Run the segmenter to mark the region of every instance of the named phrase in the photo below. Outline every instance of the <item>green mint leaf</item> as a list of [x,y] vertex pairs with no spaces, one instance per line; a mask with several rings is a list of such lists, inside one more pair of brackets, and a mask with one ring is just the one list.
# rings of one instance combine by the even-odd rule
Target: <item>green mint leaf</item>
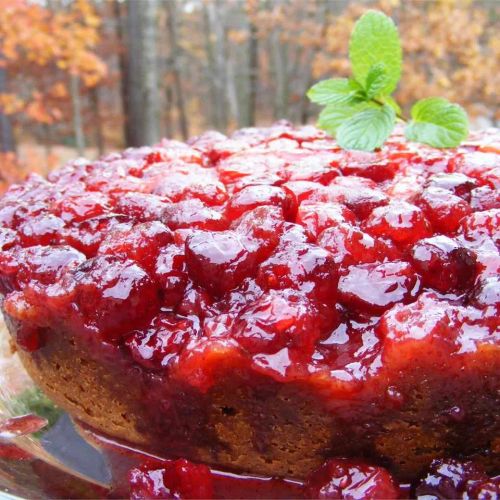
[[423,143],[438,148],[449,148],[458,146],[468,135],[468,120],[466,112],[461,106],[454,104],[443,98],[436,97],[432,97],[421,100],[414,104],[411,111],[412,120],[408,125],[405,132],[408,140]]
[[369,99],[371,99],[379,95],[383,91],[387,84],[388,80],[386,71],[384,63],[377,63],[372,66],[369,71],[366,77],[366,94]]
[[395,112],[389,105],[384,105],[376,109],[367,109],[357,113],[342,123],[337,131],[336,137],[339,144],[342,148],[347,149],[367,151],[371,151],[382,146],[394,128],[395,122]]
[[343,104],[345,105],[334,104],[326,106],[321,112],[318,119],[317,126],[331,135],[335,137],[338,127],[344,122],[359,112],[368,109],[375,109],[378,107],[376,104],[364,101],[354,104]]
[[343,78],[320,81],[309,89],[307,93],[308,98],[313,102],[320,105],[341,104],[350,102],[354,102],[363,98],[362,91],[362,87],[356,82]]
[[387,81],[379,93],[391,94],[396,88],[401,76],[402,58],[402,51],[398,32],[393,20],[381,12],[375,11],[368,11],[357,21],[351,35],[349,47],[349,55],[355,79],[367,89],[367,77],[372,67],[378,63],[382,63],[385,67]]

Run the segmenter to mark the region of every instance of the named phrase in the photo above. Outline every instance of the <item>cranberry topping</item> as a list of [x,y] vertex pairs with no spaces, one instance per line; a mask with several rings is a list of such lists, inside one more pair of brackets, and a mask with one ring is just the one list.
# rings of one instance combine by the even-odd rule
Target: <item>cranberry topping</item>
[[300,293],[290,290],[271,290],[244,308],[236,321],[233,330],[233,337],[250,353],[273,353],[287,346],[291,346],[310,354],[321,333],[328,326],[328,318],[321,317],[317,308],[312,301],[306,298]]
[[306,228],[309,235],[315,239],[327,228],[344,223],[355,224],[355,216],[353,212],[343,205],[334,203],[305,202],[300,205],[297,217],[297,222]]
[[156,499],[213,499],[213,484],[211,472],[207,466],[195,464],[183,459],[148,465],[144,465],[139,468],[132,469],[129,473],[130,496],[133,500]]
[[285,218],[290,219],[294,218],[296,210],[296,202],[295,197],[291,191],[286,189],[275,186],[259,185],[245,187],[234,195],[229,201],[227,209],[227,216],[232,220],[239,218],[242,214],[259,206],[263,206],[267,205],[280,207],[283,211]]
[[412,264],[422,277],[423,284],[444,293],[450,292],[454,290],[465,290],[471,287],[474,282],[476,271],[476,257],[474,252],[463,247],[456,241],[446,236],[441,235],[421,240],[415,244],[411,251]]
[[180,316],[170,313],[160,313],[160,315],[154,318],[149,326],[144,329],[134,331],[126,340],[126,345],[130,350],[133,357],[139,364],[151,369],[159,369],[167,367],[177,356],[191,338],[198,334],[199,325],[193,319]]
[[485,500],[492,500],[500,495],[500,477],[490,479],[482,469],[477,465],[470,462],[462,462],[452,459],[447,459],[443,460],[437,459],[432,462],[429,472],[417,487],[415,493],[418,498],[423,497],[431,499],[464,499],[475,498]]
[[250,252],[243,236],[234,231],[211,232],[195,231],[186,241],[186,258],[187,268],[194,281],[214,294],[221,294],[234,288],[240,284],[243,279],[253,274],[256,264],[256,252]]
[[228,222],[225,216],[222,212],[207,206],[197,199],[179,201],[177,204],[167,204],[162,213],[162,220],[170,229],[174,230],[184,228],[195,228],[209,230],[221,230],[227,228]]
[[362,500],[367,499],[395,499],[400,497],[399,489],[389,473],[385,469],[347,460],[338,459],[328,461],[308,478],[306,485],[309,498]]
[[131,192],[122,194],[116,197],[115,204],[115,210],[119,213],[126,215],[140,222],[158,220],[162,219],[163,212],[167,206],[168,199],[163,198],[156,195],[136,192]]
[[130,229],[131,225],[129,217],[118,215],[105,215],[85,220],[70,227],[65,234],[65,241],[69,244],[89,257],[95,256],[101,243],[109,233],[111,231],[121,229],[125,230]]
[[364,226],[365,230],[374,236],[385,237],[389,237],[396,243],[403,246],[413,243],[421,239],[431,235],[431,228],[427,219],[419,208],[409,203],[402,201],[394,201],[388,205],[376,208],[365,221]]
[[440,232],[444,234],[454,234],[459,227],[462,219],[473,211],[466,201],[445,189],[434,187],[430,187],[426,189],[417,197],[416,202],[423,210],[436,232]]
[[339,288],[340,300],[347,306],[362,312],[367,311],[374,313],[380,313],[398,303],[409,302],[417,296],[420,288],[420,279],[408,262],[396,261],[379,264],[363,264],[349,267],[344,275],[340,277]]
[[96,192],[90,193],[83,193],[70,196],[58,200],[53,203],[53,212],[66,222],[75,222],[84,220],[102,215],[109,210],[109,197],[103,194]]
[[291,241],[282,243],[271,257],[260,265],[257,277],[257,283],[265,289],[278,289],[291,288],[300,290],[324,302],[332,302],[336,296],[337,284],[337,269],[332,255],[327,251],[316,245],[300,242]]
[[123,261],[111,256],[100,256],[88,260],[79,266],[66,281],[68,296],[75,304],[79,314],[85,325],[95,327],[107,339],[117,340],[121,335],[142,324],[150,319],[158,304],[158,291],[157,286],[151,279],[145,271],[132,261],[128,260]]
[[356,227],[349,224],[340,224],[336,226],[328,228],[319,235],[318,244],[329,251],[333,256],[335,262],[343,268],[358,263],[382,262],[387,259],[396,259],[400,256],[400,252],[391,243],[378,238],[374,238]]
[[171,244],[164,247],[160,250],[157,258],[155,264],[154,274],[161,286],[163,301],[163,305],[170,307],[176,306],[181,300],[189,280],[186,268],[185,261],[184,248],[180,246]]
[[162,247],[173,241],[173,235],[171,231],[161,223],[156,221],[137,224],[129,229],[118,228],[110,232],[104,239],[100,245],[99,249],[99,253],[106,255],[112,255],[133,260],[146,270],[151,270]]
[[478,185],[476,180],[461,173],[456,172],[454,173],[444,173],[436,174],[430,177],[425,186],[426,187],[445,189],[462,198],[468,201],[470,200],[470,192]]
[[[210,360],[226,352],[262,373],[279,372],[287,381],[296,376],[339,388],[341,376],[344,390],[370,392],[372,375],[427,351],[432,362],[439,363],[439,355],[479,352],[481,345],[494,345],[498,296],[499,249],[498,153],[468,145],[456,151],[443,151],[407,144],[397,132],[378,153],[343,152],[335,141],[313,127],[296,128],[284,122],[271,127],[240,130],[229,138],[217,133],[203,134],[186,145],[176,141],[114,153],[96,161],[74,161],[45,179],[32,175],[22,185],[12,186],[0,201],[0,284],[5,312],[19,323],[19,341],[26,349],[35,349],[62,329],[121,344],[119,350],[148,370],[197,374],[185,379],[185,383],[212,379],[203,373]],[[179,366],[189,358],[189,369]]]

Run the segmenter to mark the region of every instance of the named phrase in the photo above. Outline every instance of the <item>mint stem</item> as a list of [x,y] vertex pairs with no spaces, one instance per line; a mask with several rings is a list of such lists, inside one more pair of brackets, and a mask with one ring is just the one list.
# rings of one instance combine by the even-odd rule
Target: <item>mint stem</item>
[[[401,113],[396,113],[396,117],[403,122],[406,123],[408,122],[408,118],[407,120]],[[384,103],[376,99],[372,99],[372,101],[382,107],[384,104]]]

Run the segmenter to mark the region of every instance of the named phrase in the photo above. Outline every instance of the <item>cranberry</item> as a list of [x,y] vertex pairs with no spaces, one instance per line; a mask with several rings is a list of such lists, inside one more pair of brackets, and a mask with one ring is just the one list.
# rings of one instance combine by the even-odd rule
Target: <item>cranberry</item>
[[176,315],[172,313],[161,313],[151,321],[149,326],[144,329],[134,331],[130,336],[128,336],[125,343],[130,350],[133,358],[140,364],[145,367],[151,369],[161,369],[167,367],[177,356],[191,338],[197,336],[199,332],[197,322],[192,319]]
[[489,479],[485,472],[479,466],[469,462],[462,462],[452,459],[436,459],[431,464],[429,472],[416,488],[416,493],[417,497],[433,498],[438,499],[458,498],[469,499],[467,498],[493,499],[500,495],[500,481],[497,479]]
[[353,151],[346,154],[345,163],[341,168],[343,175],[355,175],[368,178],[377,182],[381,182],[392,179],[396,173],[400,162],[394,162],[385,154],[381,152],[375,152],[371,153],[358,151]]
[[341,156],[339,153],[326,152],[317,153],[298,160],[289,165],[285,168],[287,181],[308,181],[317,182],[321,184],[328,185],[332,180],[342,174],[338,167]]
[[473,210],[478,211],[482,211],[492,209],[500,209],[500,190],[491,188],[487,186],[481,186],[483,187],[476,188],[471,191],[471,199],[470,204]]
[[447,190],[469,202],[471,191],[478,185],[476,180],[461,173],[454,172],[456,173],[441,173],[431,176],[426,183],[424,187],[438,188]]
[[129,473],[130,497],[134,500],[157,499],[213,499],[213,484],[211,472],[207,466],[195,464],[183,459],[143,466],[133,469]]
[[[217,170],[221,181],[226,184],[232,184],[241,182],[245,185],[250,185],[248,178],[255,176],[259,177],[263,180],[268,180],[279,179],[287,162],[274,152],[258,152],[249,150],[234,155],[220,162],[217,166]],[[254,184],[260,184],[263,182],[254,182]],[[267,184],[273,184],[273,182],[264,182]]]
[[26,246],[39,245],[44,245],[59,244],[61,237],[61,233],[65,225],[62,219],[51,214],[41,214],[33,217],[20,224],[17,229],[22,245]]
[[335,203],[305,202],[300,205],[297,216],[297,222],[305,227],[308,233],[312,238],[316,239],[320,233],[329,227],[337,225],[341,223],[347,223],[354,224],[356,219],[354,213],[346,207],[340,204]]
[[0,228],[0,251],[8,250],[20,242],[16,232],[14,230],[6,228]]
[[307,496],[311,498],[330,499],[347,499],[351,500],[360,499],[395,499],[400,498],[399,488],[389,473],[385,469],[343,459],[334,459],[327,462],[319,469],[311,474],[306,482]]
[[281,289],[290,288],[302,290],[309,295],[325,302],[333,302],[336,295],[338,278],[337,269],[332,255],[324,249],[316,245],[298,242],[291,242],[280,245],[274,254],[260,265],[257,277],[257,283],[265,289]]
[[340,267],[344,268],[357,263],[361,263],[382,262],[386,259],[397,259],[399,256],[399,251],[394,248],[392,244],[379,238],[374,238],[356,227],[343,223],[327,229],[321,233],[318,239],[318,244],[329,251],[333,256],[334,260]]
[[320,334],[321,320],[318,314],[318,310],[312,302],[301,294],[291,290],[271,290],[247,306],[243,308],[234,326],[233,337],[251,354],[276,352],[285,347],[294,347],[305,353],[310,354]]
[[412,204],[402,201],[393,201],[388,205],[374,209],[365,221],[364,226],[365,230],[374,236],[387,237],[391,239],[399,245],[405,246],[413,243],[432,234],[430,224],[420,209]]
[[364,264],[348,267],[346,274],[342,275],[339,282],[339,290],[340,300],[349,307],[362,311],[370,311],[374,313],[380,313],[397,303],[408,302],[416,297],[420,288],[420,279],[408,262],[399,261],[378,264]]
[[228,228],[228,222],[225,216],[222,212],[209,207],[205,205],[198,199],[180,201],[175,204],[167,204],[162,215],[162,222],[166,224],[170,229],[174,230],[184,228],[193,228],[218,231]]
[[259,207],[246,213],[239,221],[234,230],[246,238],[246,246],[258,255],[258,260],[260,261],[266,258],[278,244],[280,236],[284,229],[284,222],[282,210],[276,207]]
[[212,293],[219,295],[236,287],[245,278],[254,273],[257,263],[255,252],[249,251],[244,237],[234,231],[211,232],[195,231],[186,241],[186,258],[187,268],[192,279]]
[[154,194],[167,198],[173,202],[177,202],[192,199],[196,199],[200,200],[207,205],[219,205],[225,202],[227,198],[227,194],[225,186],[214,177],[207,173],[205,169],[192,165],[187,169],[189,173],[179,172],[168,172],[168,175],[158,175],[155,181]]
[[285,188],[275,186],[257,185],[253,185],[244,188],[235,194],[229,201],[227,211],[227,216],[232,220],[239,218],[242,214],[260,206],[265,206],[267,205],[280,207],[283,211],[285,218],[290,219],[294,219],[297,207],[295,197],[293,193]]
[[424,190],[416,200],[416,202],[422,209],[431,223],[435,231],[447,234],[454,234],[459,227],[462,219],[473,211],[466,201],[445,189],[435,187],[431,187]]
[[150,271],[154,266],[161,248],[172,242],[173,238],[172,232],[160,222],[155,221],[137,224],[130,229],[116,229],[111,231],[103,240],[99,248],[100,254],[117,256],[133,260],[146,270]]
[[500,246],[500,209],[492,209],[486,211],[476,212],[465,218],[462,222],[463,231],[464,235],[467,240],[480,242],[486,238],[491,238],[497,246]]
[[115,340],[128,331],[140,327],[151,318],[158,308],[158,291],[157,286],[151,279],[145,271],[132,261],[128,260],[123,261],[110,256],[100,256],[88,260],[79,266],[73,273],[69,284],[70,288],[70,298],[74,301],[79,315],[85,325],[95,326],[104,337]]
[[477,179],[484,184],[483,177],[486,173],[499,165],[498,154],[478,151],[470,152],[456,155],[452,160],[453,167],[456,171]]
[[49,285],[58,279],[68,270],[75,268],[80,264],[85,261],[85,256],[73,248],[66,246],[35,246],[24,249],[15,249],[8,253],[6,251],[0,258],[0,269],[3,275],[4,283],[9,279],[10,289],[19,287],[23,288],[28,283],[32,281],[45,285]]
[[483,309],[492,306],[496,308],[498,314],[500,314],[500,276],[492,276],[483,279],[475,286],[471,294],[470,303],[479,308]]
[[463,321],[461,309],[444,300],[439,300],[434,293],[422,294],[416,302],[409,305],[397,304],[383,315],[378,326],[378,332],[383,340],[383,359],[387,367],[392,366],[400,367],[410,365],[414,366],[416,362],[433,365],[438,369],[449,369],[454,363],[449,354],[460,351],[461,342],[469,342],[469,336],[465,335],[460,339],[460,334]]
[[144,222],[156,220],[161,220],[164,211],[167,206],[168,199],[151,194],[133,192],[121,194],[115,198],[115,208],[117,212],[128,216],[131,218],[140,222]]
[[465,248],[452,239],[441,235],[421,240],[415,244],[411,251],[412,264],[422,277],[423,284],[444,293],[450,292],[454,290],[464,290],[472,286],[475,278],[476,270],[476,257],[474,252]]
[[215,306],[218,311],[224,314],[230,314],[234,315],[239,313],[243,307],[256,300],[263,294],[263,290],[257,284],[253,278],[247,278],[236,288],[227,293]]
[[329,186],[329,197],[328,201],[333,201],[343,203],[349,208],[361,219],[366,218],[375,208],[386,205],[390,199],[381,191],[374,187],[370,187],[365,183],[361,182],[360,178],[354,177],[338,177],[333,184]]
[[128,230],[131,226],[129,217],[120,215],[107,215],[89,219],[76,224],[67,230],[65,237],[66,242],[89,257],[95,256],[101,243],[110,232],[114,230]]
[[70,196],[58,200],[53,203],[52,208],[54,213],[66,222],[77,222],[102,215],[109,210],[109,198],[103,194],[95,192],[90,193],[87,192]]
[[189,282],[185,289],[183,298],[176,308],[177,313],[184,316],[196,316],[203,318],[211,313],[210,308],[212,303],[212,299],[208,292],[203,289],[192,284]]
[[283,185],[294,194],[299,204],[300,204],[306,201],[320,201],[325,202],[329,201],[329,192],[327,187],[316,182],[308,181],[291,181],[293,182],[288,182]]
[[185,261],[184,248],[176,245],[168,245],[161,249],[156,260],[154,274],[161,287],[163,298],[162,305],[169,307],[174,307],[182,300],[189,279],[186,268]]

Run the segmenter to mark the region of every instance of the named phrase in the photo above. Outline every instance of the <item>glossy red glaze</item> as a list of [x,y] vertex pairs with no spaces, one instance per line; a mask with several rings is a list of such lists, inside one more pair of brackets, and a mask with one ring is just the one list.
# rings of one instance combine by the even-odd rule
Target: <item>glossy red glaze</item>
[[278,382],[298,382],[328,401],[379,401],[387,396],[393,406],[405,400],[404,389],[395,388],[403,370],[417,360],[424,373],[437,367],[451,379],[464,370],[472,376],[484,366],[491,367],[498,352],[500,210],[496,180],[499,156],[470,145],[449,152],[406,144],[401,135],[395,134],[380,151],[370,154],[341,151],[335,141],[313,127],[294,128],[282,122],[270,128],[240,130],[228,138],[219,134],[205,134],[185,144],[166,140],[153,147],[126,150],[92,162],[78,160],[49,175],[48,181],[33,175],[20,185],[12,186],[0,201],[0,290],[4,298],[3,307],[15,329],[20,347],[32,352],[43,347],[48,337],[62,330],[83,337],[97,357],[128,363],[147,381],[141,389],[153,400],[159,394],[168,404],[170,384],[181,383],[202,393],[208,391],[223,370],[268,377]]

